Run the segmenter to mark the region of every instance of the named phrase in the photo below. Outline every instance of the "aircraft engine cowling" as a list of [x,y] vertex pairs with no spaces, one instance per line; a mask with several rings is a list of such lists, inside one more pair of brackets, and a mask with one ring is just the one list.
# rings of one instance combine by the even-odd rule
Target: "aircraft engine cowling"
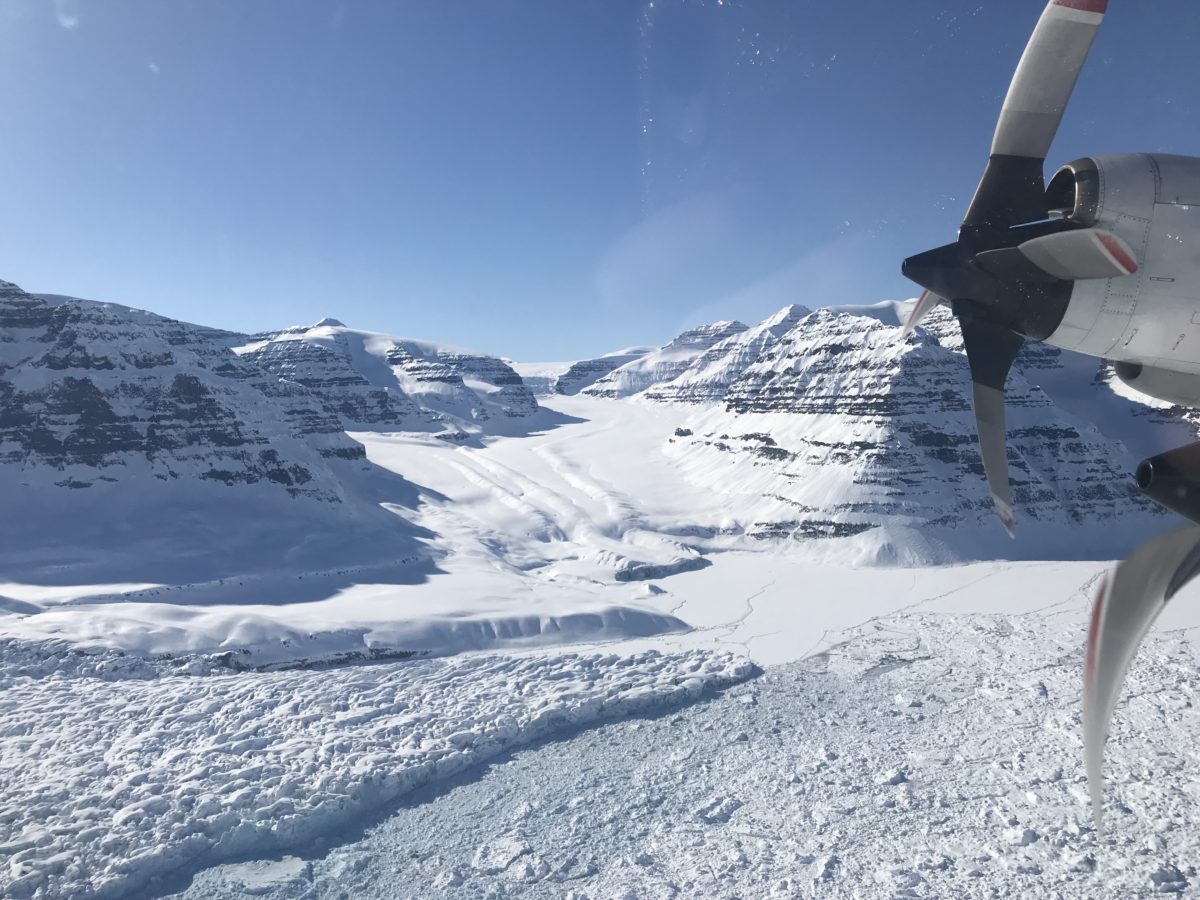
[[1099,168],[1092,158],[1082,158],[1065,165],[1056,172],[1046,188],[1048,204],[1051,214],[1057,214],[1087,227],[1093,227],[1097,224],[1102,191]]
[[1047,197],[1050,210],[1086,227],[1101,227],[1116,231],[1124,217],[1153,218],[1155,204],[1188,205],[1200,202],[1200,158],[1174,155],[1137,153],[1087,157],[1069,163],[1058,170],[1047,186]]
[[1123,154],[1082,158],[1059,169],[1046,188],[1049,211],[1080,227],[1104,230],[1120,239],[1136,266],[1134,273],[1110,279],[1075,280],[1066,312],[1048,341],[1058,346],[1109,359],[1161,364],[1200,362],[1200,331],[1196,331],[1197,346],[1180,338],[1195,331],[1195,288],[1200,276],[1200,158],[1160,154]]
[[1200,375],[1177,372],[1126,362],[1117,362],[1114,367],[1117,377],[1124,383],[1142,393],[1160,400],[1187,407],[1200,406]]

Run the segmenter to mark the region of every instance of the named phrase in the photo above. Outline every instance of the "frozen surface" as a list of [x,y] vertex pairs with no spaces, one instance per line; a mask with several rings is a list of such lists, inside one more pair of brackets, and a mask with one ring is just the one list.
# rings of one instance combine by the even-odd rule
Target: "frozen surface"
[[[1128,895],[1197,889],[1195,664],[1196,589],[1174,601],[1131,683],[1111,751],[1111,838],[1099,843],[1090,829],[1078,760],[1080,652],[1087,604],[1110,551],[1169,521],[1132,503],[1121,487],[1136,455],[1193,432],[1177,411],[1132,403],[1070,358],[1025,353],[1014,385],[1014,468],[1025,492],[1024,544],[1004,544],[978,471],[961,348],[936,314],[912,340],[896,342],[900,305],[811,314],[791,307],[752,330],[729,322],[687,333],[666,348],[539,373],[557,393],[538,405],[508,363],[458,349],[349,329],[332,320],[271,335],[229,362],[224,337],[123,308],[83,305],[79,315],[96,333],[70,352],[79,373],[119,357],[131,333],[164,329],[162,353],[127,370],[169,377],[188,347],[203,375],[245,423],[260,422],[255,390],[280,408],[301,456],[329,489],[310,516],[273,482],[200,494],[132,480],[137,466],[103,469],[124,480],[64,487],[54,466],[11,470],[59,504],[40,513],[57,530],[53,553],[38,539],[0,561],[0,894],[62,896],[179,890],[192,873],[191,896],[857,896]],[[579,734],[582,725],[681,704],[752,675],[750,660],[770,668],[762,683],[666,717]],[[205,467],[230,428],[196,432],[186,460]],[[141,541],[184,517],[206,537],[188,544]],[[681,377],[688,388],[668,403],[624,396]],[[126,497],[123,516],[97,513],[116,495]],[[247,376],[221,394],[226,363]],[[390,809],[394,814],[364,836],[364,824]],[[292,382],[259,378],[257,364]]]
[[[756,540],[748,535],[791,481],[774,463],[733,465],[726,453],[669,442],[675,432],[713,414],[684,405],[558,396],[546,402],[574,423],[520,438],[497,437],[483,447],[460,447],[420,433],[355,432],[375,470],[401,472],[421,489],[420,503],[385,505],[390,514],[410,521],[436,567],[425,577],[407,580],[399,568],[297,569],[207,583],[56,586],[0,581],[0,635],[58,639],[151,654],[231,654],[248,666],[298,659],[339,659],[417,651],[429,654],[642,637],[693,627],[696,642],[724,635],[767,663],[796,658],[835,631],[977,581],[968,611],[1011,611],[1026,599],[1070,594],[1107,562],[1032,562],[1008,567],[987,563],[931,569],[897,569],[858,565],[888,552],[939,556],[945,548],[926,548],[921,528],[881,530],[842,540]],[[960,529],[965,543],[1009,553],[1002,530],[990,514]],[[1058,525],[1059,533],[1099,534],[1105,527],[1134,541],[1138,529],[1099,522],[1089,527]],[[931,478],[925,489],[952,503],[956,494]],[[777,625],[794,619],[803,627],[799,632]],[[734,633],[723,624],[745,614]]]
[[[302,503],[271,483],[233,486],[133,480],[138,461],[107,467],[126,481],[60,489],[58,469],[8,467],[38,493],[28,520],[12,521],[0,555],[0,636],[55,639],[152,655],[231,655],[242,666],[609,640],[679,631],[698,608],[742,602],[742,585],[769,571],[774,585],[758,584],[763,604],[787,604],[812,565],[824,572],[879,565],[921,566],[1006,556],[1022,559],[1112,559],[1172,521],[1133,491],[1127,477],[1140,455],[1188,440],[1195,429],[1175,412],[1128,401],[1067,353],[1024,353],[1010,393],[1014,482],[1022,521],[1017,542],[1003,540],[979,469],[972,416],[965,398],[966,364],[946,313],[936,314],[907,342],[898,337],[896,303],[816,313],[790,306],[750,330],[731,322],[700,328],[611,372],[689,388],[673,402],[555,395],[536,405],[506,362],[467,351],[324,323],[276,332],[230,356],[226,345],[235,338],[123,308],[83,304],[70,358],[81,366],[113,363],[93,378],[165,378],[186,359],[223,391],[223,365],[250,372],[253,357],[296,389],[285,396],[320,420],[320,440],[342,454],[310,464],[328,470],[330,502]],[[144,370],[125,360],[120,349],[139,334],[164,362]],[[852,575],[877,585],[854,598],[893,593],[895,580],[879,571]],[[205,466],[228,429],[188,447]],[[251,396],[261,378],[246,376],[229,397]],[[250,401],[230,407],[249,423],[261,420]],[[834,629],[853,624],[849,615],[828,623]]]
[[[292,659],[339,658],[412,651],[443,655],[469,650],[639,636],[686,627],[663,602],[653,603],[642,578],[692,570],[708,563],[690,536],[697,515],[720,521],[721,510],[676,473],[658,448],[674,418],[654,409],[582,398],[556,398],[576,424],[524,437],[498,438],[483,448],[457,446],[429,435],[395,432],[355,432],[376,472],[401,472],[420,485],[420,501],[384,502],[378,512],[419,536],[424,568],[401,557],[391,564],[310,567],[301,553],[294,568],[255,572],[205,582],[48,585],[0,578],[0,636],[59,639],[147,654],[237,654],[246,666]],[[646,464],[631,469],[617,447],[631,448]]]
[[302,847],[411,791],[533,740],[610,718],[672,707],[751,676],[755,669],[745,658],[700,652],[506,657],[478,656],[328,669],[230,675],[173,675],[111,652],[85,655],[62,648],[11,644],[4,647],[0,684],[0,858],[0,896],[13,897],[124,896],[183,866]]
[[[906,613],[877,619],[845,633],[825,652],[767,670],[763,677],[674,715],[612,725],[508,756],[482,776],[424,790],[360,839],[306,861],[282,861],[305,874],[256,888],[265,897],[609,898],[614,897],[861,897],[865,898],[1026,897],[1119,898],[1194,893],[1200,885],[1200,767],[1196,751],[1200,723],[1193,704],[1200,682],[1194,648],[1171,635],[1152,639],[1131,676],[1129,700],[1119,708],[1109,763],[1109,833],[1099,839],[1091,824],[1079,743],[1079,690],[1084,629],[1078,597],[1049,609],[1016,615]],[[201,873],[183,897],[245,897],[246,869],[235,866]]]

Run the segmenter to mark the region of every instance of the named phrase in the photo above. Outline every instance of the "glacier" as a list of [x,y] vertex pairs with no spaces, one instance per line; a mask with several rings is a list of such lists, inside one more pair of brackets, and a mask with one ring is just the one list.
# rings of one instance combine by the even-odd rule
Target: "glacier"
[[1090,828],[1078,758],[1077,676],[1089,597],[1111,560],[1173,521],[1131,489],[1137,458],[1195,439],[1194,414],[1135,395],[1094,362],[1046,347],[1026,349],[1013,371],[1010,449],[1020,536],[1011,543],[994,519],[975,453],[961,342],[942,312],[904,340],[905,303],[786,307],[759,323],[700,324],[667,343],[576,362],[520,363],[449,345],[349,327],[340,319],[239,335],[112,304],[27,292],[0,284],[0,492],[22,513],[0,527],[0,764],[15,777],[0,795],[0,892],[15,896],[384,896],[743,895],[984,896],[995,890],[1091,897],[1185,891],[1196,882],[1194,805],[1178,801],[1194,780],[1194,642],[1200,617],[1181,596],[1132,674],[1135,694],[1118,715],[1111,757],[1119,820],[1103,841]]

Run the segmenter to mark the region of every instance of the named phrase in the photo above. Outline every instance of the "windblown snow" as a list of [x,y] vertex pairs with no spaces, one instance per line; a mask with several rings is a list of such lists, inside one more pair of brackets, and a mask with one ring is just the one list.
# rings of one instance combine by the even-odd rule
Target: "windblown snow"
[[943,312],[903,339],[904,303],[782,310],[755,326],[729,321],[693,327],[660,348],[634,347],[582,362],[516,363],[464,348],[352,328],[333,318],[258,335],[231,334],[120,306],[23,291],[0,282],[0,493],[20,514],[0,523],[0,887],[5,896],[447,896],[1126,896],[1195,888],[1199,724],[1192,708],[1197,617],[1181,596],[1139,663],[1111,747],[1110,835],[1091,830],[1079,762],[1078,688],[1083,625],[1092,588],[1110,562],[1173,521],[1137,494],[1128,477],[1140,457],[1196,439],[1187,413],[1138,398],[1092,362],[1043,346],[1025,350],[1010,381],[1010,454],[1020,538],[1010,543],[993,517],[976,452],[961,339]]

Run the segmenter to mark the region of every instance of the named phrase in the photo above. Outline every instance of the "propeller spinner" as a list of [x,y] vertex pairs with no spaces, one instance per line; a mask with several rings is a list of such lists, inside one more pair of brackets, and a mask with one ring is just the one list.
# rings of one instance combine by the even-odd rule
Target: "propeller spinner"
[[1026,338],[1041,340],[1049,337],[1063,320],[1076,279],[1119,277],[1138,269],[1131,249],[1115,234],[1051,215],[1044,178],[1044,162],[1107,7],[1107,0],[1050,0],[1018,65],[1003,106],[986,168],[954,243],[905,259],[902,273],[925,289],[904,329],[907,335],[937,304],[949,301],[961,326],[972,379],[977,428],[986,476],[997,513],[1011,536],[1015,526],[1007,463],[1004,392],[1009,371]]

